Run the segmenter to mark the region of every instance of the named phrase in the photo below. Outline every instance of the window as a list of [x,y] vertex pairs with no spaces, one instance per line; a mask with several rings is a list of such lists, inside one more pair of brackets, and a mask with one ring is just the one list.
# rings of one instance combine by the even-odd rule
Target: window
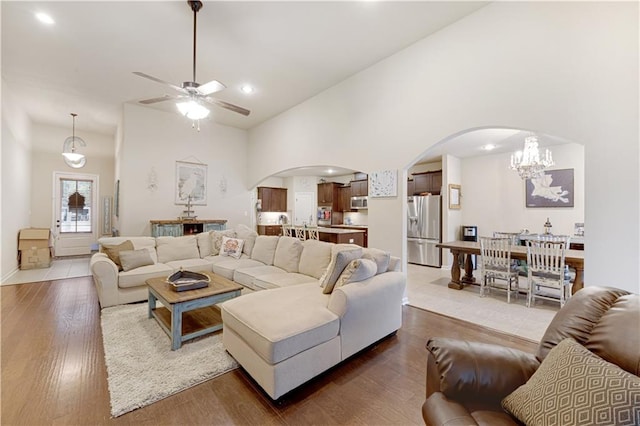
[[92,233],[92,214],[91,210],[93,191],[93,182],[89,180],[60,179],[61,191],[60,210],[60,233]]

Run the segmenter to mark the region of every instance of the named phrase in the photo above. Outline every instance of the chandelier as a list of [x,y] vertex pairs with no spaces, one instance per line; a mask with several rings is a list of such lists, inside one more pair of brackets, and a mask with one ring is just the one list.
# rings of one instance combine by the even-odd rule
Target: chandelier
[[82,168],[86,163],[86,158],[83,154],[76,152],[76,144],[85,147],[86,145],[85,141],[81,138],[75,136],[75,119],[77,115],[75,112],[70,114],[73,118],[73,127],[72,136],[66,139],[63,144],[63,150],[62,154],[64,158],[66,164],[73,168]]
[[538,138],[534,135],[525,138],[524,147],[524,151],[519,151],[511,155],[511,162],[510,169],[518,172],[519,176],[523,179],[528,179],[540,175],[544,169],[554,165],[551,152],[545,148],[544,156],[541,157],[538,147]]

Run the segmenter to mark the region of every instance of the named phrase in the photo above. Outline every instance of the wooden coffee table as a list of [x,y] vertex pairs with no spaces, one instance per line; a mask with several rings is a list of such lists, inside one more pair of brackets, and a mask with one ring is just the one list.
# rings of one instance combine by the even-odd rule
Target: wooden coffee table
[[[211,278],[209,286],[204,288],[178,292],[174,291],[170,284],[166,282],[166,278],[153,278],[146,281],[149,293],[148,302],[148,318],[155,318],[160,326],[170,336],[172,350],[178,350],[184,342],[222,329],[221,311],[214,305],[233,298],[239,296],[243,287],[221,276],[208,272],[203,272]],[[155,307],[157,299],[165,306]]]

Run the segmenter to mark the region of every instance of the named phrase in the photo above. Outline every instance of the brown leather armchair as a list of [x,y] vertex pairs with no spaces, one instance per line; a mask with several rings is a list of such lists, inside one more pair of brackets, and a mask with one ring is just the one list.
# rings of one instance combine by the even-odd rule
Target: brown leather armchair
[[640,377],[640,296],[620,289],[597,287],[586,287],[575,294],[556,315],[547,329],[535,355],[501,346],[443,338],[432,338],[427,343],[428,354],[426,384],[426,400],[422,407],[423,419],[427,425],[507,425],[520,424],[504,410],[500,404],[501,400],[527,381],[538,368],[550,350],[564,339],[570,337],[600,357],[635,375]]

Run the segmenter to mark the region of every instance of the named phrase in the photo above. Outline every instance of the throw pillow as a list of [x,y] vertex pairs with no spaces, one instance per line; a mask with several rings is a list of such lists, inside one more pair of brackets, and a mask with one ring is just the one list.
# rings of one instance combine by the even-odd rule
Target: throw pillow
[[121,251],[119,255],[122,267],[125,272],[142,266],[153,265],[154,263],[149,250],[145,249],[140,249],[138,250],[129,250]]
[[520,421],[528,425],[586,425],[601,424],[634,425],[640,424],[640,378],[629,373],[597,356],[571,338],[562,341],[550,351],[538,369],[528,381],[502,400],[502,406]]
[[241,224],[236,227],[237,238],[244,240],[244,245],[242,250],[247,256],[251,256],[253,248],[255,244],[256,239],[258,235],[256,231],[255,231],[245,225]]
[[334,289],[350,283],[363,281],[376,275],[377,271],[377,267],[376,263],[369,259],[355,259],[346,267],[339,277],[335,284]]
[[350,262],[361,257],[362,253],[362,248],[350,248],[340,247],[336,245],[332,249],[332,257],[326,271],[320,280],[320,285],[323,289],[323,294],[329,294],[332,292],[338,278]]
[[211,239],[211,232],[203,232],[196,235],[197,243],[200,255],[200,259],[211,255],[212,248]]
[[373,248],[368,248],[363,251],[362,258],[367,259],[373,260],[377,265],[377,275],[388,271],[390,261],[390,253],[379,249]]
[[119,271],[122,271],[123,269],[121,264],[119,255],[121,251],[127,251],[134,250],[133,243],[129,240],[127,240],[122,243],[118,245],[103,245],[102,248],[103,252],[107,254],[107,255],[117,266]]
[[215,256],[219,254],[222,243],[222,238],[225,237],[234,238],[237,236],[235,230],[227,230],[223,231],[211,231],[211,255]]
[[222,240],[222,244],[220,250],[220,256],[229,256],[238,259],[242,256],[242,250],[244,242],[243,240],[235,238],[223,237]]

